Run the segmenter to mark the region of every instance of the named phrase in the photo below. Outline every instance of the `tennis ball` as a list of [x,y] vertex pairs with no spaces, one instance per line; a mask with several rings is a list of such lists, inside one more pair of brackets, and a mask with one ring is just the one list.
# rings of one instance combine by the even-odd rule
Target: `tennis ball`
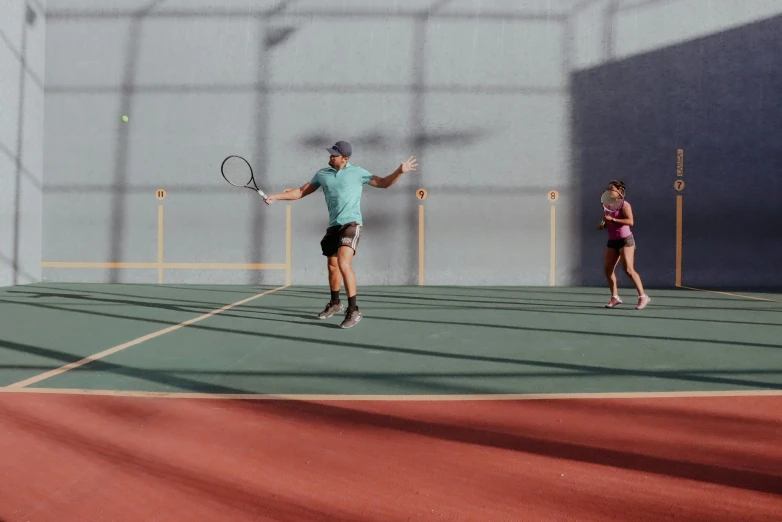
[[124,122],[128,122],[128,117],[127,115],[123,115],[122,117],[122,121]]

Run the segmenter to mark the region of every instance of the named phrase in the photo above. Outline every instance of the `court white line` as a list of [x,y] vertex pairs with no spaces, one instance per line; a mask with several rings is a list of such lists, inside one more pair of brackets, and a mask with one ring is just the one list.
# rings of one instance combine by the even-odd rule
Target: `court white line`
[[55,388],[8,388],[0,388],[0,393],[33,393],[63,395],[89,395],[125,397],[179,399],[246,400],[326,401],[433,401],[437,402],[460,401],[507,401],[530,400],[616,399],[681,398],[757,396],[782,396],[782,390],[734,390],[710,391],[637,392],[569,393],[517,394],[432,395],[364,395],[324,394],[219,394],[188,392],[160,392]]
[[143,336],[100,352],[50,371],[9,385],[5,388],[0,388],[0,390],[7,391],[10,389],[20,389],[30,385],[55,376],[118,352],[146,341],[195,323],[235,307],[249,302],[261,297],[288,287],[289,285],[284,286],[254,295],[250,297],[225,306],[202,315],[175,325]]

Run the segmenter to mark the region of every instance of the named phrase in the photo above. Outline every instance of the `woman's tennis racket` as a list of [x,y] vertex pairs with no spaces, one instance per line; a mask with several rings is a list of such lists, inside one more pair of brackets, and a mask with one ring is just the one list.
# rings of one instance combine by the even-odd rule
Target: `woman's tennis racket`
[[606,190],[601,197],[601,202],[605,210],[612,212],[619,210],[623,206],[624,202],[624,198],[620,196],[619,198],[613,198],[610,191]]
[[[601,202],[604,209],[609,212],[614,212],[622,208],[624,204],[624,199],[621,195],[619,198],[613,198],[611,195],[611,191],[605,190],[601,196]],[[605,217],[601,221],[601,226],[605,226]]]
[[231,155],[224,159],[221,166],[221,171],[223,176],[228,183],[234,186],[248,188],[255,191],[262,196],[264,200],[268,200],[268,196],[263,191],[259,189],[255,181],[252,169],[248,161],[241,156]]

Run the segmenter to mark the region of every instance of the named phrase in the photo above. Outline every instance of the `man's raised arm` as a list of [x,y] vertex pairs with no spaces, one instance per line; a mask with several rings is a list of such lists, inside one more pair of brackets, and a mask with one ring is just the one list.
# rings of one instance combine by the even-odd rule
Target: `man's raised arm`
[[388,188],[397,182],[397,181],[402,174],[411,171],[415,171],[418,164],[416,159],[412,156],[406,161],[401,163],[399,167],[392,173],[384,177],[372,176],[369,182],[371,186],[379,188]]

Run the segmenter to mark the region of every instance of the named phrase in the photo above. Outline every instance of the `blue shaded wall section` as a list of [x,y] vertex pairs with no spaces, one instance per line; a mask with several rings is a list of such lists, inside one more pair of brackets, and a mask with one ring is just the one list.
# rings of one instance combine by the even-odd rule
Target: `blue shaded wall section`
[[[636,219],[637,267],[647,286],[673,286],[675,282],[676,250],[676,195],[683,197],[683,286],[755,289],[782,287],[782,103],[782,16],[572,74],[574,162],[580,205],[576,225],[582,237],[580,285],[605,284],[602,264],[606,233],[594,230],[600,217],[599,194],[610,179],[623,179],[627,184],[627,199],[632,203]],[[678,148],[684,149],[684,189],[678,193],[674,187]],[[620,279],[621,286],[630,285],[627,278]]]

